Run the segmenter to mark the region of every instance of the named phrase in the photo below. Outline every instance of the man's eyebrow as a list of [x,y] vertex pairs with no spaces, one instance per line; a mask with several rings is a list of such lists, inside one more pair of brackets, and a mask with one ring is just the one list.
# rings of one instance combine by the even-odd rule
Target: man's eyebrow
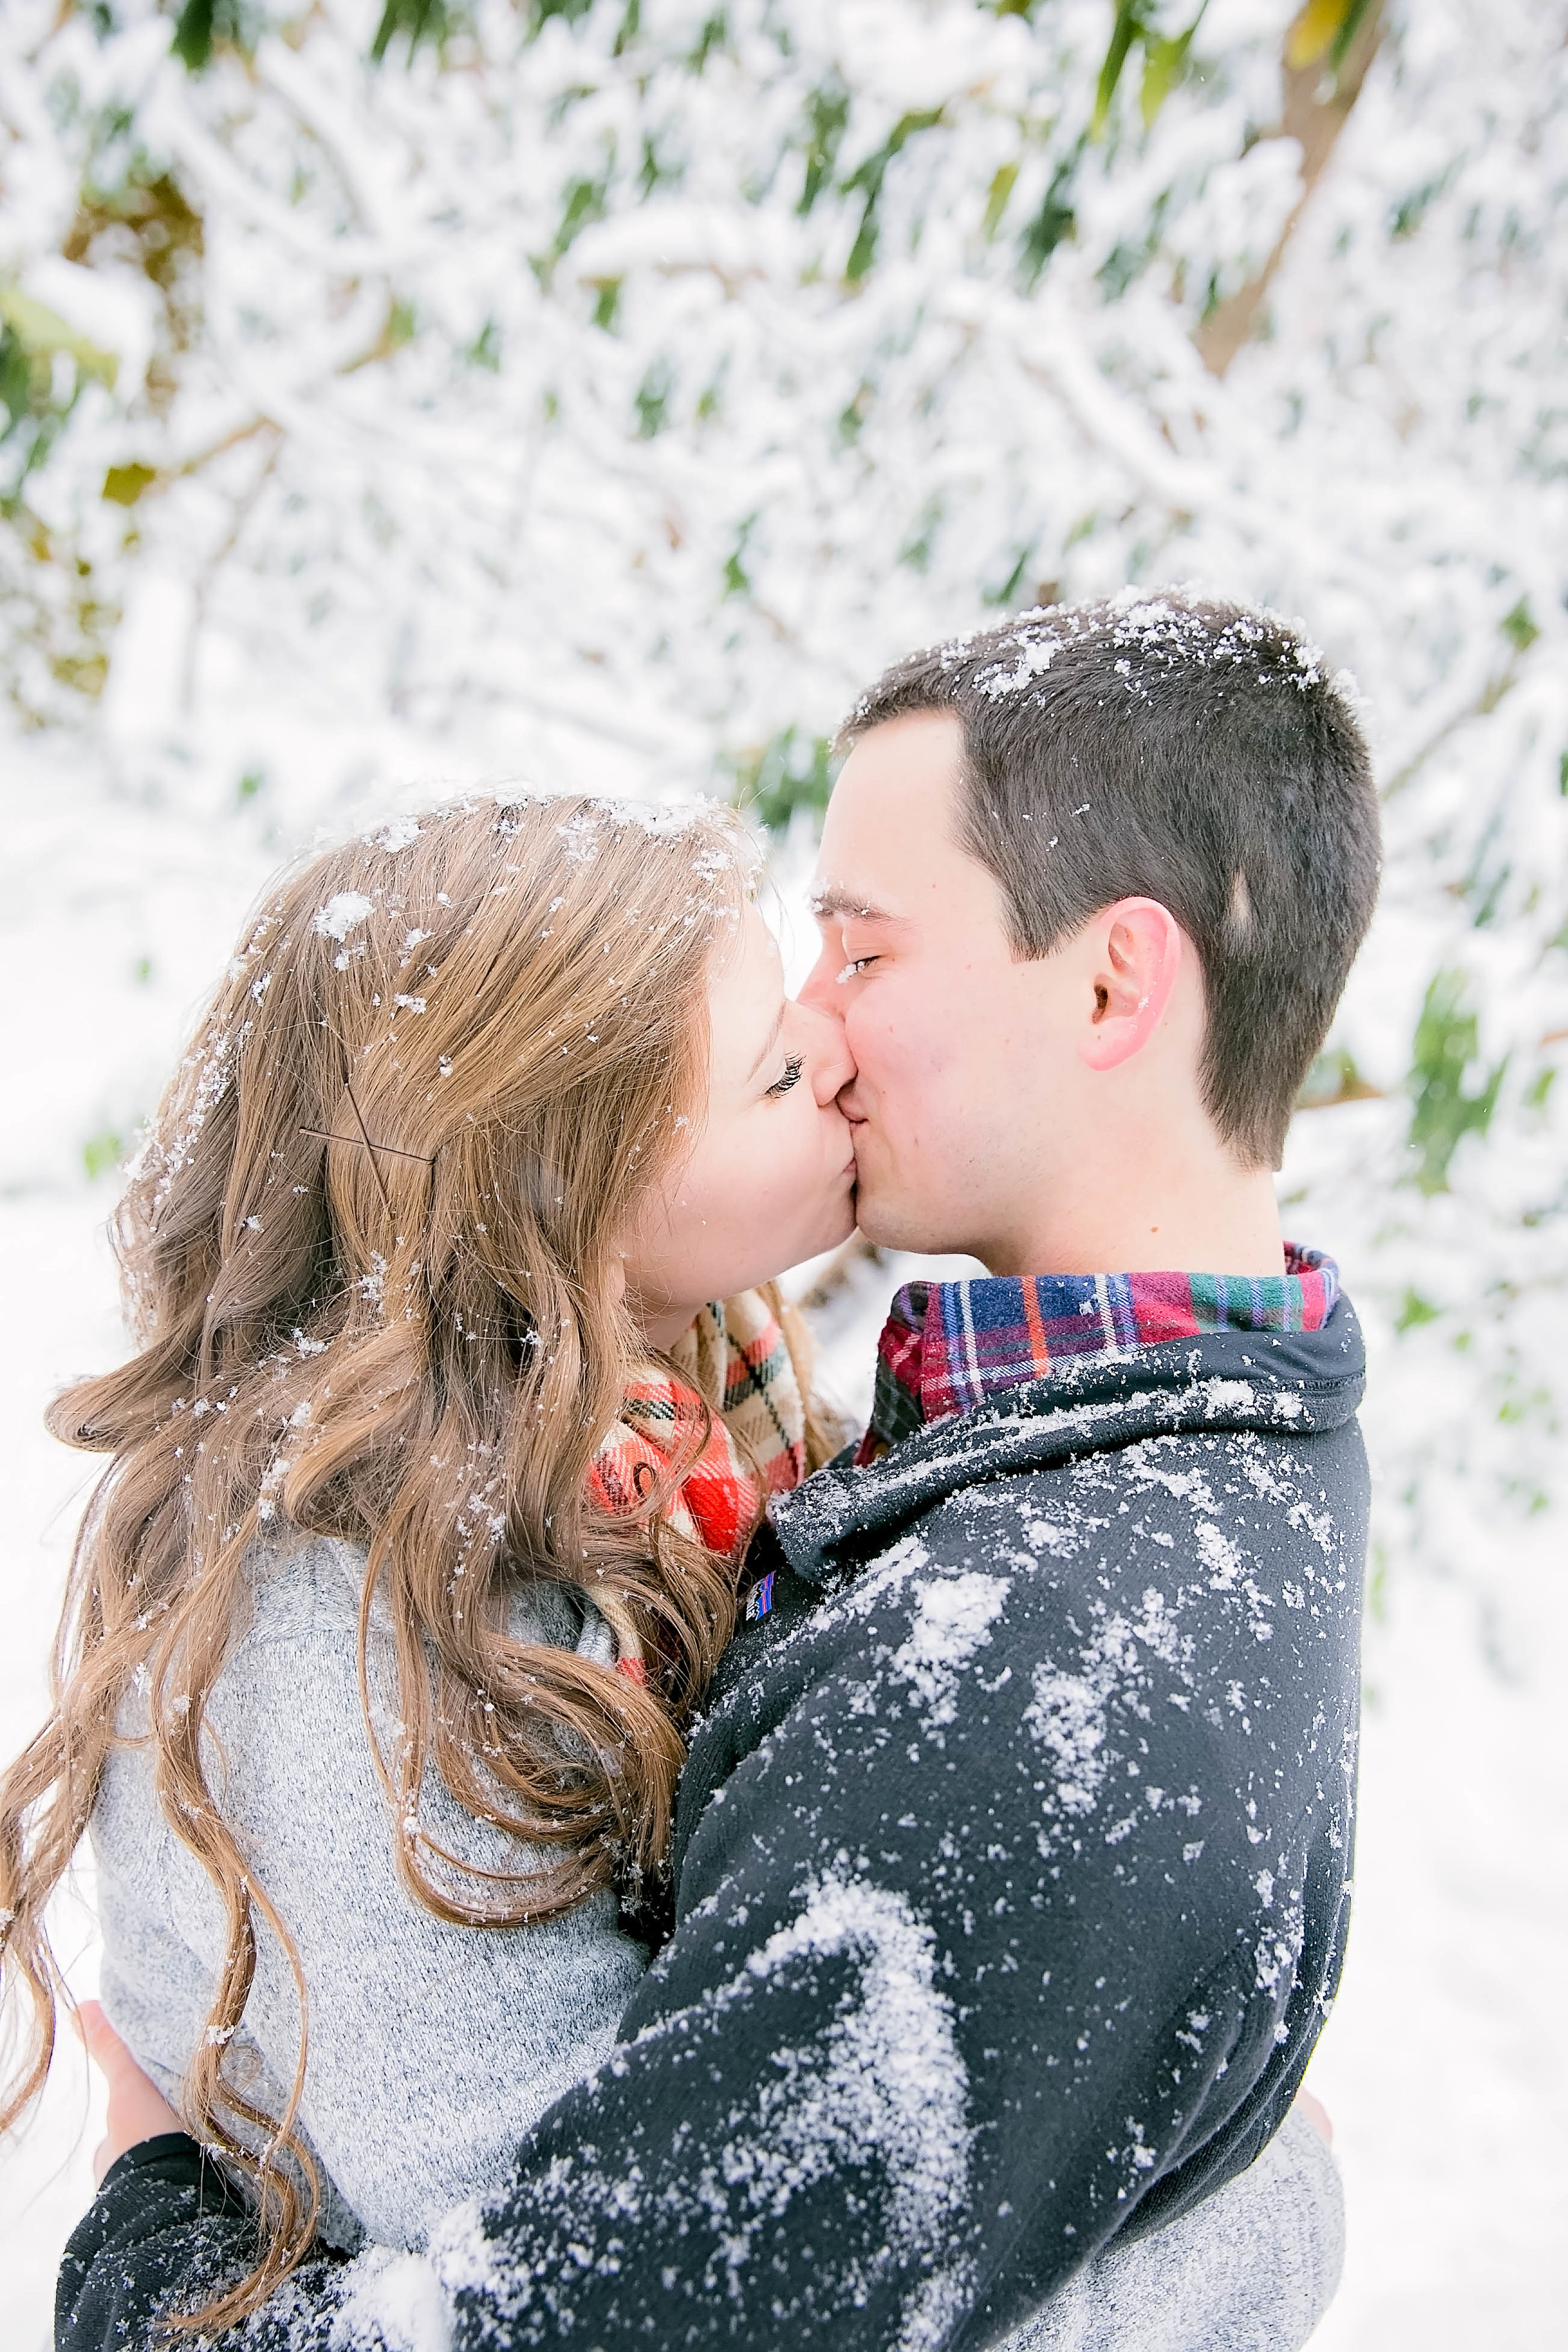
[[784,1002],[781,1001],[778,1012],[763,1045],[747,1076],[748,1085],[756,1075],[776,1045],[782,1030],[785,1009]]
[[842,886],[828,885],[812,894],[810,904],[813,915],[818,919],[851,918],[868,921],[895,924],[904,919],[853,893]]

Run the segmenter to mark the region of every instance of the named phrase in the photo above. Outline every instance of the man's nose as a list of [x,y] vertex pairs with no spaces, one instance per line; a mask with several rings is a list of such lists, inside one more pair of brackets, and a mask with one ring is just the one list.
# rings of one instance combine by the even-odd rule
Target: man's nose
[[837,984],[834,947],[826,942],[798,993],[797,1002],[813,1012],[831,1019],[840,1029],[843,1024],[845,990]]

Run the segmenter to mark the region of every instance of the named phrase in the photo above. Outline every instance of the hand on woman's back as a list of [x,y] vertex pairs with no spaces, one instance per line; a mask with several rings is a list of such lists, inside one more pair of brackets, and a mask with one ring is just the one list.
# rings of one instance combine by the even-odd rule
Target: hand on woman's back
[[81,2002],[77,2012],[79,2029],[89,2057],[103,2074],[108,2091],[104,2137],[93,2153],[94,2181],[100,2184],[113,2162],[144,2139],[185,2129],[183,2121],[113,2030],[98,2000]]

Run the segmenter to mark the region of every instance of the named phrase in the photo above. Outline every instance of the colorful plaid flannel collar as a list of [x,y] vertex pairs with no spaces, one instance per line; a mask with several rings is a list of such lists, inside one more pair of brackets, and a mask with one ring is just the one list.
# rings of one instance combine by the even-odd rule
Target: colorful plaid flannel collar
[[1224,1329],[1312,1331],[1326,1324],[1340,1291],[1337,1267],[1323,1253],[1287,1244],[1284,1274],[1260,1277],[1158,1272],[1074,1276],[992,1277],[905,1285],[896,1296],[879,1340],[872,1416],[855,1459],[865,1465],[926,1424],[964,1412],[1066,1360],[1120,1355],[1131,1349]]

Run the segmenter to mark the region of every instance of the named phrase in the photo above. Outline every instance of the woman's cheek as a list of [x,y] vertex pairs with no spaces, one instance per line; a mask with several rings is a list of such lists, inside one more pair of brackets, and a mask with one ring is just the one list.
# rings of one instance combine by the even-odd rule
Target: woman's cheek
[[773,1239],[799,1223],[814,1180],[800,1148],[799,1134],[785,1134],[776,1124],[760,1147],[760,1156],[751,1169],[750,1197],[753,1204],[751,1221],[753,1232],[759,1238]]

